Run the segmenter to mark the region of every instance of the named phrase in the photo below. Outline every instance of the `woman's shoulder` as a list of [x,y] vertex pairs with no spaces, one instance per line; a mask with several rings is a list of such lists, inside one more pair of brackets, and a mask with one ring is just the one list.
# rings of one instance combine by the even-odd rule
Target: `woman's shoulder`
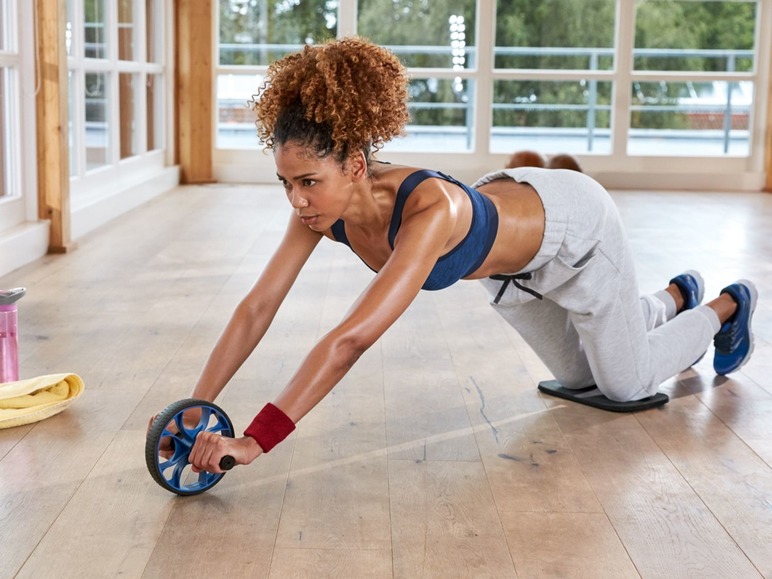
[[374,180],[381,181],[401,181],[413,172],[420,170],[420,168],[411,166],[380,161],[377,161],[371,164],[370,170]]
[[374,188],[383,191],[387,192],[391,195],[396,196],[402,185],[408,177],[421,169],[417,167],[378,162],[372,165],[371,170],[371,175]]
[[408,187],[410,191],[404,191],[408,193],[430,178],[438,178],[445,181],[449,181],[441,172],[433,169],[406,165],[400,165],[380,162],[373,165],[371,170],[374,183],[378,186],[392,190],[395,193],[401,189]]

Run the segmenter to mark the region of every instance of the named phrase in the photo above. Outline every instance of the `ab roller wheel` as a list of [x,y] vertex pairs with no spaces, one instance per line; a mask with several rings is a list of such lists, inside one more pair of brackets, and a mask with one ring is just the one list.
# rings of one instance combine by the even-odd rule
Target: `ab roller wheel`
[[[186,399],[170,404],[155,418],[148,432],[146,442],[146,463],[152,477],[163,488],[179,495],[188,496],[205,492],[220,481],[224,473],[215,474],[203,471],[197,474],[192,472],[188,459],[198,434],[205,431],[219,434],[223,436],[234,437],[234,429],[232,423],[223,410],[213,403],[201,400]],[[219,465],[222,470],[229,470],[236,464],[232,456],[223,456]]]

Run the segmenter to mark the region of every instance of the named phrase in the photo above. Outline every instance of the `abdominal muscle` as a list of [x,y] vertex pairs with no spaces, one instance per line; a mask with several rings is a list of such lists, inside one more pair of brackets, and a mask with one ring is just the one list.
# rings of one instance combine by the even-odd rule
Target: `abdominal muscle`
[[490,252],[479,269],[464,279],[478,279],[497,274],[518,272],[532,260],[540,249],[545,229],[545,213],[541,200],[533,187],[526,183],[519,183],[510,179],[498,179],[477,187],[477,190],[491,200],[497,209],[499,222],[497,236]]

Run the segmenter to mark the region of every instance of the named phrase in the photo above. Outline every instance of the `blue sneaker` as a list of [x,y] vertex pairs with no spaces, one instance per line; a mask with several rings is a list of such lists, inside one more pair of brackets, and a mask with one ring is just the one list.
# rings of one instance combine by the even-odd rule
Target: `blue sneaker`
[[754,348],[751,322],[757,301],[758,293],[754,284],[747,280],[739,280],[720,291],[721,294],[728,293],[737,304],[737,311],[721,328],[714,338],[715,349],[714,362],[714,369],[718,375],[724,375],[736,371],[749,360]]
[[688,270],[683,273],[670,280],[669,283],[674,284],[679,288],[684,300],[684,304],[682,308],[678,313],[695,308],[701,303],[703,298],[705,285],[702,276],[695,270]]

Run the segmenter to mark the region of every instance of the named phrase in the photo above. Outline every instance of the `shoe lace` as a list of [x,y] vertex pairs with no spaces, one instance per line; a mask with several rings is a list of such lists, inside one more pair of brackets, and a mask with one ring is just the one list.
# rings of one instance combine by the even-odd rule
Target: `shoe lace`
[[731,353],[737,346],[741,340],[740,325],[736,323],[731,323],[724,326],[719,333],[714,336],[714,344],[716,349],[723,353]]

